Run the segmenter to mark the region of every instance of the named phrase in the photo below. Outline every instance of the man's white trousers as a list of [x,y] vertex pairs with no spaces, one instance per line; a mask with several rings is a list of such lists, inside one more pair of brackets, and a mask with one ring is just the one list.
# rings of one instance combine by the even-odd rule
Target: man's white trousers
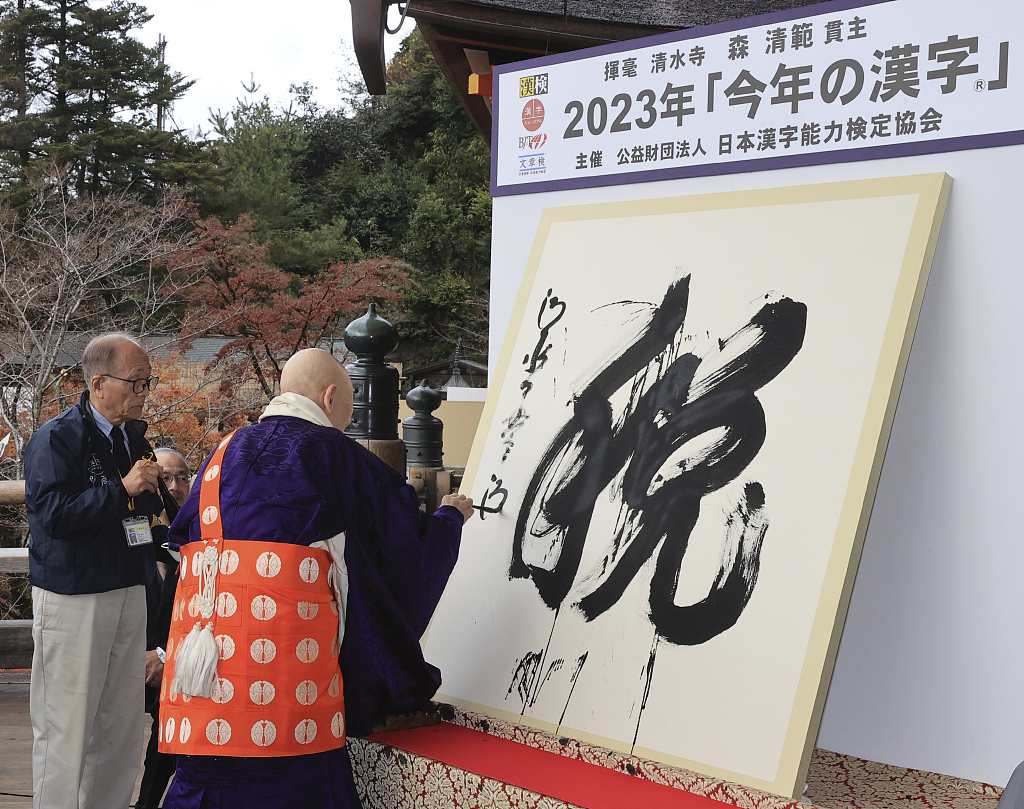
[[96,594],[64,595],[33,587],[33,631],[34,649],[30,693],[30,710],[33,729],[33,809],[124,809],[129,805],[139,770],[142,751],[147,604],[143,585]]

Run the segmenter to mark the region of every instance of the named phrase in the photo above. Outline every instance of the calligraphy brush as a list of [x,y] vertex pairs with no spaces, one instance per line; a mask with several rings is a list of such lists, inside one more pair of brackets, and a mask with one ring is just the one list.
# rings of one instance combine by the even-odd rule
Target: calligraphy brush
[[487,513],[498,513],[502,510],[500,506],[496,508],[487,506],[474,504],[471,508]]
[[169,519],[173,521],[177,514],[180,508],[161,477],[158,481],[159,492]]
[[[180,508],[164,482],[162,477],[158,477],[158,489],[169,519],[173,521]],[[145,455],[143,459],[156,462],[156,457],[154,452],[150,452]]]

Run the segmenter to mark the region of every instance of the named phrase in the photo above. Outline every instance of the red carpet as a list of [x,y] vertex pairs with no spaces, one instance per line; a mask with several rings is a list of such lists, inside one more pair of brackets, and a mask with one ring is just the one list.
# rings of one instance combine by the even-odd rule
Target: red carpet
[[712,799],[641,779],[628,774],[587,763],[445,722],[439,725],[375,735],[372,740],[443,762],[451,766],[589,809],[618,809],[634,806],[650,809],[721,809],[729,805]]

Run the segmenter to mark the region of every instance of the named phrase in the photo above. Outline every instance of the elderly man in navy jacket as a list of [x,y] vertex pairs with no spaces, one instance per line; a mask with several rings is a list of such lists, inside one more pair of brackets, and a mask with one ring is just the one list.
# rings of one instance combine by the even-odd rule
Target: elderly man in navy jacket
[[33,660],[30,707],[34,738],[33,751],[34,807],[81,809],[128,806],[141,757],[142,727],[137,714],[142,703],[146,657],[146,583],[155,576],[154,517],[164,508],[157,489],[161,470],[145,437],[146,424],[139,420],[147,395],[157,381],[144,348],[127,334],[106,334],[91,341],[83,353],[82,366],[88,388],[76,405],[45,424],[30,440],[25,456],[26,498],[30,535],[30,579],[33,586]]

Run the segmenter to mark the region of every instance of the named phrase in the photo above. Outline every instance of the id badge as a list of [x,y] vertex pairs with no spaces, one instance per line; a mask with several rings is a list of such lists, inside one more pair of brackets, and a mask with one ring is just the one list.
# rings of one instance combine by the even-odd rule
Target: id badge
[[148,520],[143,518],[129,518],[122,521],[129,547],[153,543],[153,538]]

